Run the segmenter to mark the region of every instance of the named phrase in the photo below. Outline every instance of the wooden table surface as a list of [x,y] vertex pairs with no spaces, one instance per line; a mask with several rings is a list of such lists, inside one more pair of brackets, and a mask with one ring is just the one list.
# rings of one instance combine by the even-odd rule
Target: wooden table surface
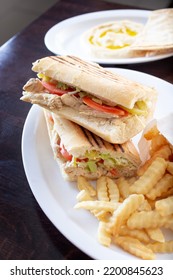
[[[53,54],[44,46],[44,37],[46,33],[52,26],[61,21],[70,17],[90,12],[105,10],[133,8],[127,6],[94,0],[80,1],[82,0],[61,0],[32,23],[20,33],[12,38],[0,48],[0,90],[1,94],[0,107],[0,259],[4,260],[13,259],[34,259],[90,259],[90,257],[83,253],[65,238],[54,226],[45,215],[36,201],[32,193],[26,178],[22,162],[21,147],[21,142],[22,132],[25,120],[31,105],[26,103],[21,103],[19,99],[21,95],[23,85],[32,75],[31,66],[32,62],[39,58]],[[150,63],[123,65],[119,67],[136,70],[154,75],[167,81],[173,84],[173,57]]]

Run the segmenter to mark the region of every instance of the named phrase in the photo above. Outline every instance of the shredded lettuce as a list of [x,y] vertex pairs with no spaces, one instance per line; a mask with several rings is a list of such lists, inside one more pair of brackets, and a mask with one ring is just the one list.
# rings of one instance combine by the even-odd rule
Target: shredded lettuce
[[89,161],[87,162],[87,166],[89,170],[89,171],[93,172],[93,173],[97,171],[97,166],[95,162],[96,161]]
[[111,167],[112,168],[116,166],[116,163],[114,159],[113,158],[109,158],[104,160],[104,165],[107,167]]
[[121,157],[115,159],[108,153],[100,153],[99,151],[93,150],[91,151],[86,151],[83,160],[80,157],[80,162],[77,158],[73,157],[72,162],[73,166],[76,167],[80,167],[85,169],[86,171],[91,172],[96,172],[99,166],[106,169],[108,171],[113,169],[114,168],[122,168],[126,166],[130,166],[133,165],[128,159]]
[[99,152],[95,150],[91,150],[93,151],[86,151],[84,157],[88,158],[89,160],[92,159],[90,160],[94,159],[94,160],[98,158],[99,158]]

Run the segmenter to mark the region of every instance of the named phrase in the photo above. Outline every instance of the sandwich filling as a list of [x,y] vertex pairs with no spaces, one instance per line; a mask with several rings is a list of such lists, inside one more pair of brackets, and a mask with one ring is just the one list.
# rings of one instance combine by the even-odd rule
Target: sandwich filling
[[[84,171],[90,178],[95,177],[96,174],[105,175],[115,178],[122,176],[128,177],[134,175],[138,166],[140,162],[136,152],[134,160],[132,160],[133,156],[130,152],[128,145],[124,144],[123,145],[117,144],[111,144],[103,140],[99,137],[93,134],[85,129],[81,128],[91,148],[86,149],[83,154],[76,154],[67,150],[62,140],[55,129],[54,120],[51,113],[47,113],[48,122],[51,127],[51,145],[53,149],[55,157],[59,158],[63,164],[63,168],[66,173],[70,173],[74,171],[76,175],[83,175]],[[129,145],[133,145],[130,141]]]
[[42,73],[39,73],[38,76],[39,79],[30,79],[26,85],[24,86],[24,90],[28,92],[43,93],[53,94],[54,95],[59,96],[59,101],[58,106],[60,107],[65,105],[73,108],[77,110],[80,114],[87,115],[91,115],[95,117],[114,118],[121,118],[128,117],[132,115],[143,116],[147,116],[149,110],[152,105],[150,101],[145,100],[141,100],[137,101],[132,109],[123,106],[119,104],[115,104],[115,102],[101,99],[89,93],[61,82],[53,79],[49,77]]

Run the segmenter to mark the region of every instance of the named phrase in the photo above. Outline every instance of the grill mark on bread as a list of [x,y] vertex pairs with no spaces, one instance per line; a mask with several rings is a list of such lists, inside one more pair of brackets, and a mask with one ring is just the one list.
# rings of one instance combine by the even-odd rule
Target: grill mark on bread
[[123,153],[125,152],[123,146],[120,144],[118,144],[119,147]]
[[93,147],[98,148],[98,144],[97,143],[93,137],[92,133],[86,129],[82,128],[83,131],[85,135],[89,142]]
[[112,73],[93,63],[86,62],[76,57],[72,56],[61,57],[57,56],[56,57],[50,56],[50,60],[51,59],[63,64],[69,65],[76,68],[77,67],[79,67],[80,70],[91,75],[91,74],[97,76],[102,77],[108,79],[112,81],[118,81],[119,83],[119,80],[114,73]]
[[94,134],[92,134],[92,136],[96,142],[99,148],[105,148],[104,143],[104,141],[98,136]]
[[112,151],[118,152],[119,151],[123,153],[125,153],[125,148],[124,150],[123,145],[119,144],[112,144],[102,139],[98,136],[92,133],[86,129],[81,127],[82,130],[89,142],[92,146],[98,149],[98,148],[100,149],[102,148],[107,150],[107,152]]

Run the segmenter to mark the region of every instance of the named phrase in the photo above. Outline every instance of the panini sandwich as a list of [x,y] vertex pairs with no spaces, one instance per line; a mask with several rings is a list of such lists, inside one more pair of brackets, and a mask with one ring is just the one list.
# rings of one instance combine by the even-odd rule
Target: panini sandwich
[[123,143],[140,132],[151,118],[153,114],[157,97],[157,94],[155,89],[130,80],[117,74],[107,70],[95,63],[90,63],[73,56],[50,56],[36,61],[33,65],[32,70],[38,73],[38,78],[33,78],[28,81],[24,87],[23,95],[20,100],[39,105],[62,117],[66,118],[84,127],[105,140],[114,143]]

